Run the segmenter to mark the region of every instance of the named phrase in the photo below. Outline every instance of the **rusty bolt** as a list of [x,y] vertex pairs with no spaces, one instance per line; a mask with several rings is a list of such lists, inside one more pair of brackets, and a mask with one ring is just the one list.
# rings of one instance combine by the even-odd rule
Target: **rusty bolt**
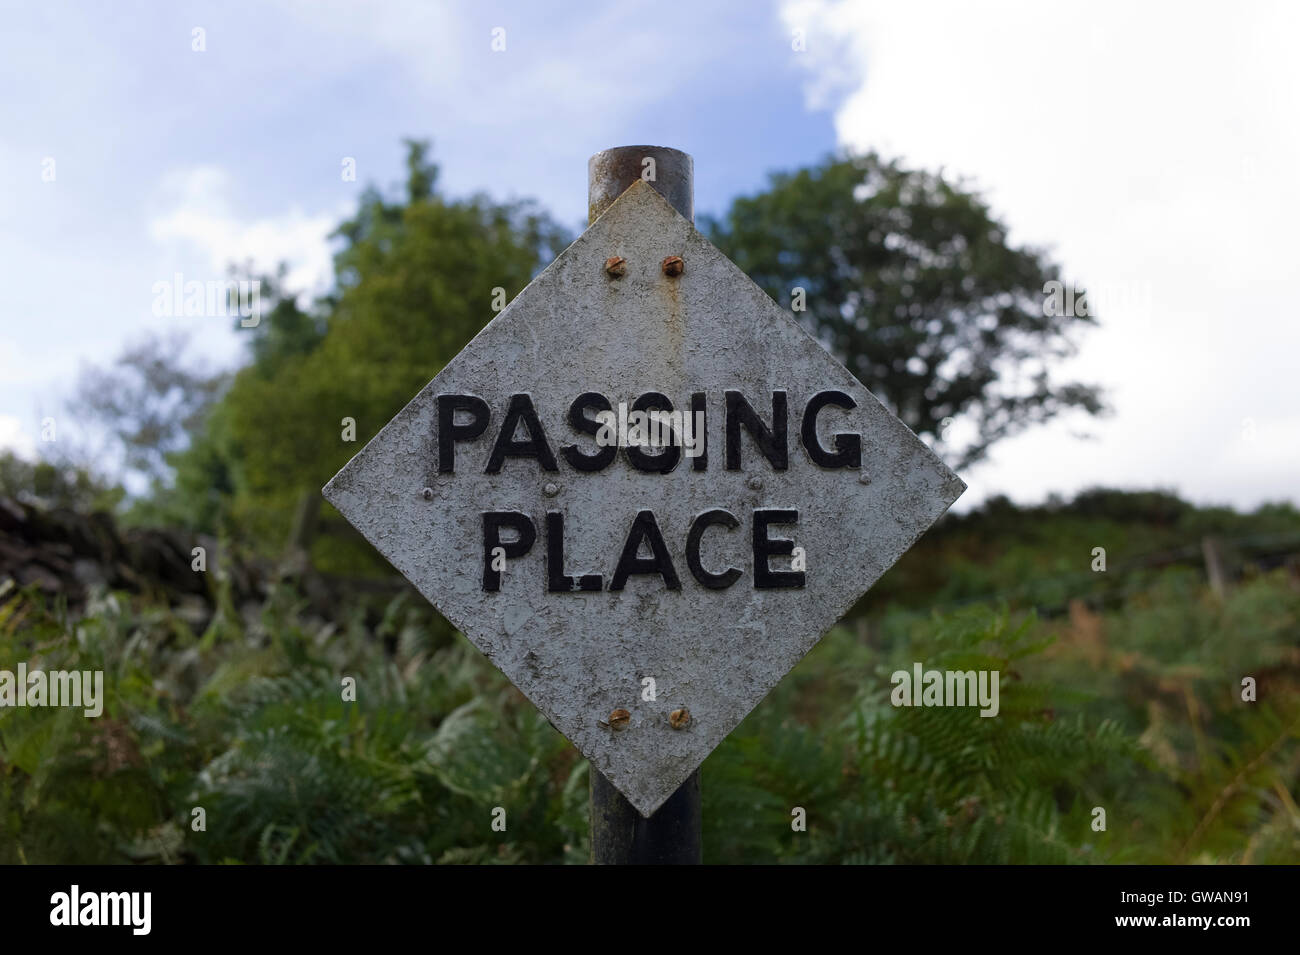
[[607,259],[605,263],[605,271],[611,277],[615,278],[623,276],[626,271],[626,260],[620,256],[614,256]]
[[675,255],[671,255],[662,260],[662,267],[664,274],[670,277],[677,277],[684,273],[684,262],[681,256]]
[[691,718],[689,711],[685,708],[678,708],[671,712],[669,718],[669,722],[673,729],[678,730],[685,728],[689,723]]
[[610,712],[608,723],[614,730],[620,730],[626,728],[629,724],[631,715],[629,711],[623,708],[617,708]]

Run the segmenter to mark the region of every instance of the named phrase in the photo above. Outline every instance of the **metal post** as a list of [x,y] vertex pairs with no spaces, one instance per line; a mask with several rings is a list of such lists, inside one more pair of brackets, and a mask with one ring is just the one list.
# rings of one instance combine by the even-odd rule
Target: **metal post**
[[625,146],[604,150],[593,155],[588,163],[589,225],[630,186],[638,179],[643,178],[683,216],[694,223],[693,195],[693,160],[690,155],[672,148],[652,146]]
[[653,816],[645,819],[594,766],[590,770],[590,782],[592,863],[605,865],[700,864],[702,856],[701,831],[701,798],[699,770],[694,771]]
[[[590,791],[592,862],[596,864],[699,864],[702,860],[700,779],[697,769],[653,815],[645,819],[593,766],[590,771]],[[694,223],[693,190],[693,161],[690,155],[673,148],[650,146],[625,146],[604,150],[593,155],[588,162],[589,225],[638,179],[643,179],[668,200],[681,215]]]

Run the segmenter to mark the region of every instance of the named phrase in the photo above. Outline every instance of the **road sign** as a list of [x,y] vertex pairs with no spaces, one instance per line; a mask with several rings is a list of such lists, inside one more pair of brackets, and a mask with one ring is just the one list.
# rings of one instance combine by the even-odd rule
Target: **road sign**
[[326,498],[523,692],[643,816],[652,814],[807,651],[959,496],[966,486],[859,382],[649,185],[638,180],[437,375],[324,489]]

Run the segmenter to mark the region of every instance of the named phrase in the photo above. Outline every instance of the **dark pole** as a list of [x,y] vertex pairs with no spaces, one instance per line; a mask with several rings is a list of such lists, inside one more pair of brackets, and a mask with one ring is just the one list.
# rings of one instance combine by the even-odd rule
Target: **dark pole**
[[701,799],[699,770],[695,770],[652,816],[645,818],[614,788],[596,768],[590,768],[590,781],[592,862],[596,864],[619,865],[695,864],[701,863]]
[[[700,779],[697,769],[651,817],[643,817],[593,766],[590,770],[591,859],[594,864],[698,864],[702,861]],[[693,223],[693,160],[688,154],[671,148],[650,146],[625,146],[604,150],[590,157],[588,165],[589,225],[631,185],[642,178],[669,201],[678,212]]]

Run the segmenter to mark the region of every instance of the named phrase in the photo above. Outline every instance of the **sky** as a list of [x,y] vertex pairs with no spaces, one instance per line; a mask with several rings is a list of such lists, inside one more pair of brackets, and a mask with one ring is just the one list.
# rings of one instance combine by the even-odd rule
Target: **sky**
[[[705,3],[677,8],[636,0],[593,5],[546,2],[377,2],[49,3],[11,5],[0,40],[0,255],[7,292],[0,324],[0,446],[36,455],[47,415],[76,432],[62,407],[84,365],[106,363],[147,332],[188,331],[202,360],[229,368],[241,359],[243,343],[229,318],[154,314],[159,281],[222,279],[230,262],[288,263],[293,288],[320,292],[330,280],[331,232],[367,185],[398,186],[406,137],[430,138],[445,194],[535,199],[576,233],[585,222],[586,158],[604,147],[643,143],[677,146],[695,157],[697,214],[721,214],[734,197],[762,189],[769,173],[812,164],[838,148],[870,149],[961,179],[985,196],[1015,243],[1045,247],[1102,313],[1060,375],[1101,383],[1114,413],[1102,420],[1069,416],[997,445],[989,460],[968,470],[960,510],[1000,493],[1026,503],[1092,486],[1172,489],[1195,501],[1248,507],[1296,497],[1300,463],[1296,226],[1300,219],[1300,60],[1289,49],[1300,32],[1300,5],[1281,2],[895,2],[816,0]],[[340,175],[346,160],[355,161],[355,182]]]

